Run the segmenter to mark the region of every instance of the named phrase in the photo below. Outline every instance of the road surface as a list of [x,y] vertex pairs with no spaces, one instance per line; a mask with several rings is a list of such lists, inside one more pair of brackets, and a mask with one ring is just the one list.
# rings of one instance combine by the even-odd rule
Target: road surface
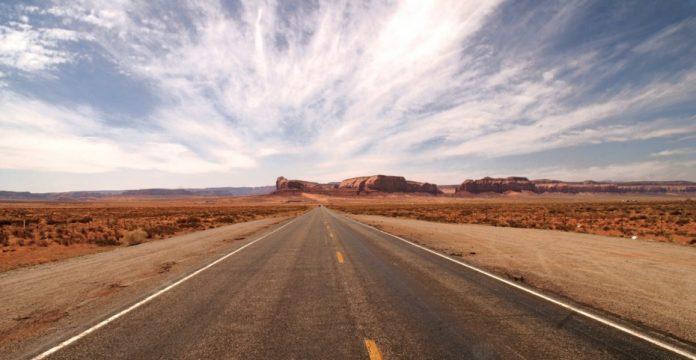
[[[396,359],[580,359],[681,358],[674,353],[575,313],[375,230],[351,221],[336,213],[321,207],[302,215],[270,235],[248,246],[120,317],[52,353],[48,359]],[[49,348],[36,350],[38,355]]]

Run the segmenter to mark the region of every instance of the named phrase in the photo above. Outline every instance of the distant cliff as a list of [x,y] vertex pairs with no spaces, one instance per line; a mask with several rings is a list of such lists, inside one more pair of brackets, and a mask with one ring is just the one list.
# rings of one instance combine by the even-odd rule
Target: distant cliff
[[282,176],[277,179],[276,184],[276,192],[280,193],[290,191],[349,195],[373,193],[379,192],[390,193],[422,193],[437,194],[439,193],[437,185],[406,180],[403,176],[374,175],[351,178],[342,181],[338,184],[323,184],[300,180],[289,180]]
[[478,180],[465,180],[455,192],[460,193],[467,193],[476,194],[489,192],[494,193],[517,192],[548,193],[668,193],[681,193],[696,192],[696,183],[684,181],[663,181],[641,182],[597,182],[593,181],[573,182],[567,182],[543,179],[539,180],[530,180],[524,177],[518,177],[496,178],[486,177]]
[[488,192],[503,193],[509,191],[522,192],[520,191],[538,192],[536,185],[524,177],[519,177],[497,178],[486,177],[478,180],[465,180],[460,186],[457,192],[466,192],[474,194]]
[[322,192],[334,190],[337,188],[337,184],[323,184],[319,183],[300,180],[289,180],[282,176],[279,176],[276,181],[276,192],[285,192],[289,191],[306,192]]
[[696,192],[696,183],[685,181],[665,181],[643,182],[597,182],[593,181],[575,182],[566,182],[554,180],[533,180],[539,192],[583,193],[584,192],[593,193],[675,193]]
[[439,192],[436,184],[424,183],[406,180],[404,177],[398,176],[374,175],[376,176],[366,176],[347,179],[342,181],[339,186],[340,189],[351,189],[357,192],[417,192],[436,194]]

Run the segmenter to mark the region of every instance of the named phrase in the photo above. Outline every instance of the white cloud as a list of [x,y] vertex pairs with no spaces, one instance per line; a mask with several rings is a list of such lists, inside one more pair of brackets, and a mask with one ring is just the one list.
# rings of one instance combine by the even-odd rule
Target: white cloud
[[676,149],[673,149],[660,151],[655,153],[651,154],[651,156],[656,157],[669,157],[696,154],[696,148],[680,148]]
[[[213,138],[215,143],[224,143],[219,137],[229,137],[233,147],[277,149],[280,141],[283,151],[296,152],[297,146],[338,159],[348,157],[374,138],[360,135],[366,133],[375,134],[399,125],[402,112],[427,105],[449,89],[441,85],[451,80],[458,67],[462,42],[481,27],[485,18],[497,5],[498,1],[425,3],[417,1],[404,1],[399,3],[362,5],[322,3],[319,8],[299,18],[283,18],[279,11],[280,4],[245,2],[239,18],[233,20],[214,2],[200,2],[181,11],[198,15],[190,20],[194,29],[178,24],[157,25],[156,16],[148,17],[151,10],[141,4],[121,2],[107,8],[120,20],[94,29],[91,35],[126,72],[157,85],[166,104],[150,118],[160,127],[173,134],[189,134],[201,144]],[[48,12],[84,24],[95,24],[85,15],[93,13],[82,3],[60,2]],[[284,37],[287,46],[278,48],[274,46],[277,36]],[[345,133],[334,131],[342,124]],[[123,15],[138,13],[138,18]]]
[[[649,87],[629,90],[608,98],[601,102],[570,108],[554,105],[557,108],[546,114],[532,111],[528,116],[534,120],[531,124],[511,125],[499,131],[479,135],[475,138],[464,142],[460,145],[451,147],[444,151],[449,155],[482,155],[488,157],[496,157],[517,154],[522,154],[588,143],[638,140],[695,132],[696,128],[692,125],[678,127],[670,126],[675,120],[656,119],[647,124],[633,123],[629,125],[594,126],[603,120],[618,116],[640,116],[643,111],[678,104],[696,96],[696,71],[691,71],[675,82],[652,83]],[[551,87],[544,94],[552,97],[559,93]],[[520,100],[512,99],[513,103]],[[617,139],[614,135],[621,135]],[[535,97],[537,101],[541,98]]]
[[118,169],[156,170],[177,173],[196,173],[228,171],[235,169],[252,167],[255,163],[251,156],[234,150],[226,146],[213,146],[208,149],[207,159],[186,146],[155,134],[144,134],[132,129],[113,129],[98,121],[103,115],[89,108],[70,109],[5,93],[0,95],[0,111],[3,115],[0,119],[0,168],[87,173],[103,172]]
[[[550,57],[546,44],[552,44],[583,5],[578,1],[555,5],[543,24],[534,27],[529,15],[518,18],[522,41],[512,44],[496,44],[496,35],[481,41],[481,32],[501,30],[488,23],[502,1],[463,1],[325,2],[297,5],[304,9],[289,13],[283,1],[243,1],[233,15],[216,1],[166,2],[54,0],[47,8],[24,7],[20,15],[30,18],[26,24],[0,25],[8,41],[0,43],[0,63],[27,71],[50,71],[77,58],[65,45],[86,38],[129,79],[152,87],[158,98],[157,108],[135,123],[147,123],[146,135],[136,127],[123,129],[103,123],[104,114],[92,109],[67,109],[12,95],[2,106],[15,115],[0,119],[5,138],[3,167],[49,169],[67,168],[78,173],[122,168],[153,169],[186,173],[253,167],[270,155],[289,154],[312,159],[310,174],[322,178],[353,171],[396,172],[415,162],[474,155],[491,159],[585,144],[673,137],[696,132],[686,119],[665,117],[660,113],[696,98],[696,68],[687,69],[615,90],[602,83],[628,66],[591,46],[577,47]],[[694,25],[688,21],[667,28],[632,51],[657,50]],[[30,23],[35,16],[49,16],[56,20],[56,28],[38,28]],[[47,128],[61,135],[60,140],[49,138]],[[63,161],[50,163],[50,154],[60,155]],[[627,48],[618,45],[613,56]],[[110,160],[97,162],[100,155]]]
[[63,49],[62,45],[66,42],[76,41],[80,38],[79,34],[73,31],[59,28],[35,28],[25,23],[21,24],[13,23],[8,26],[0,25],[0,64],[13,67],[23,71],[32,72],[51,69],[58,65],[74,61],[75,55],[69,51]]
[[696,178],[696,160],[688,160],[686,161],[643,161],[618,164],[613,164],[601,166],[577,167],[550,167],[531,169],[529,170],[534,173],[536,178],[558,179],[568,181],[597,180],[632,181],[639,180],[654,181],[677,180],[687,180]]
[[[656,52],[660,52],[662,53],[675,51],[683,46],[689,46],[688,41],[693,35],[696,30],[696,18],[691,17],[667,27],[643,41],[633,48],[633,51],[642,54],[648,54]],[[677,35],[683,33],[683,39],[687,40],[686,42],[674,41],[680,39]]]

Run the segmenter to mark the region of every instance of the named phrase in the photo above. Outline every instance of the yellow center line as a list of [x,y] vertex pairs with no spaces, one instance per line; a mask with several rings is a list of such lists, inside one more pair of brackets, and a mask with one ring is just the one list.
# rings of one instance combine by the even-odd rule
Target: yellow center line
[[333,239],[335,238],[335,236],[332,231],[330,227],[327,224],[326,229],[330,237]]
[[341,252],[339,251],[337,251],[336,254],[337,259],[339,263],[343,263],[344,262],[344,258]]
[[382,360],[382,356],[376,344],[373,340],[369,339],[365,339],[364,342],[367,349],[370,360]]

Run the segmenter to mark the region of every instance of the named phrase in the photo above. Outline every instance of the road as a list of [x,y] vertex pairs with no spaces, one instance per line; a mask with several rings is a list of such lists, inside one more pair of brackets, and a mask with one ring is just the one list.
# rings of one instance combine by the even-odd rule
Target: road
[[[321,207],[302,215],[270,235],[248,246],[138,307],[51,354],[50,359],[395,359],[553,359],[680,358],[678,355],[500,282],[380,232],[351,221],[336,213]],[[46,349],[37,349],[37,355]]]

